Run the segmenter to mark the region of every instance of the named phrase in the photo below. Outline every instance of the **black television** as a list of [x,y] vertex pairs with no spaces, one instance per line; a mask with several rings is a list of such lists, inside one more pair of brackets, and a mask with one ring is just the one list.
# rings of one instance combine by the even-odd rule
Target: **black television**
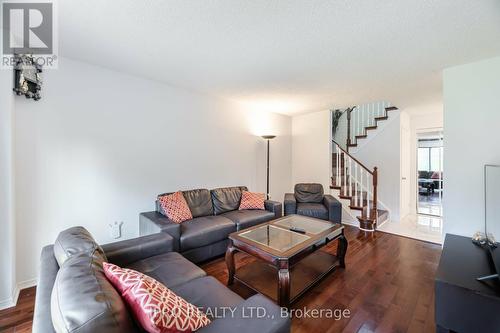
[[491,263],[496,273],[476,278],[479,281],[484,281],[494,279],[499,279],[500,269],[500,244],[498,241],[500,237],[500,165],[484,165],[484,206],[485,228],[485,233],[486,237],[484,247],[488,254]]

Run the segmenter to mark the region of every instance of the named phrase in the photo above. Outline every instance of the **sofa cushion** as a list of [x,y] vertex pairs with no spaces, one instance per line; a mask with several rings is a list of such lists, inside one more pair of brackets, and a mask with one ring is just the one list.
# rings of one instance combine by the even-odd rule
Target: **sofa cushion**
[[234,307],[244,301],[241,297],[233,292],[213,277],[207,276],[208,277],[199,278],[182,285],[176,287],[172,289],[176,294],[191,303],[197,306],[211,318],[210,314],[221,314],[220,308]]
[[296,201],[299,203],[321,203],[323,199],[324,192],[322,184],[310,183],[303,183],[301,184],[296,184],[294,189]]
[[162,196],[158,198],[162,209],[167,217],[172,221],[176,223],[181,223],[185,221],[193,218],[189,207],[181,191],[179,191],[172,194]]
[[200,217],[181,223],[181,232],[180,243],[181,251],[185,251],[190,249],[208,245],[227,238],[230,233],[236,231],[236,225],[230,220],[221,216],[208,216],[204,217]]
[[248,228],[255,225],[272,220],[275,216],[275,214],[266,210],[236,210],[238,211],[233,211],[225,213],[221,215],[229,219],[235,223],[238,231],[244,229]]
[[197,278],[206,276],[206,273],[200,268],[185,258],[180,254],[176,252],[171,252],[144,259],[131,264],[126,267],[140,272],[152,277],[170,288],[183,284]]
[[214,210],[215,215],[219,215],[226,212],[236,210],[239,208],[240,203],[241,199],[242,191],[248,191],[247,187],[243,186],[233,187],[220,188],[211,190],[211,194]]
[[51,297],[51,309],[52,323],[56,332],[76,332],[80,333],[93,332],[136,332],[137,329],[127,309],[126,305],[111,283],[107,280],[102,267],[103,257],[95,251],[89,254],[84,252],[74,255],[66,261],[64,265],[60,268],[55,281]]
[[328,220],[328,211],[326,207],[322,204],[316,203],[298,203],[297,206],[297,214],[321,219]]
[[61,232],[58,236],[54,244],[54,255],[60,267],[70,258],[74,255],[84,252],[85,253],[93,253],[96,251],[106,260],[102,249],[95,241],[92,236],[84,227],[79,226],[67,229]]
[[176,294],[160,282],[144,274],[131,269],[124,268],[108,263],[103,264],[106,276],[119,291],[128,305],[136,320],[145,331],[150,332],[193,332],[211,323],[208,317],[195,306]]
[[191,211],[193,218],[203,216],[208,216],[213,215],[213,210],[211,197],[209,189],[196,189],[194,190],[183,191],[183,194]]

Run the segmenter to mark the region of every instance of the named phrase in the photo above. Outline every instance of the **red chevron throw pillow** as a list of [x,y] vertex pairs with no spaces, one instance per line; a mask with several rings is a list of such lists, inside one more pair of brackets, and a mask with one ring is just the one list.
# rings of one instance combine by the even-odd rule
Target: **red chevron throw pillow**
[[160,204],[163,210],[169,219],[176,223],[181,223],[185,221],[193,218],[192,214],[186,201],[181,191],[179,191],[172,194],[162,196],[158,198]]
[[255,193],[246,191],[242,191],[242,195],[239,210],[252,209],[264,210],[265,209],[264,205],[265,195],[264,193]]
[[195,306],[177,295],[158,281],[148,276],[134,270],[121,268],[113,264],[104,262],[103,265],[105,274],[108,279],[121,294],[125,301],[129,306],[136,320],[142,327],[146,331],[152,333],[164,333],[193,332],[211,323],[209,318]]

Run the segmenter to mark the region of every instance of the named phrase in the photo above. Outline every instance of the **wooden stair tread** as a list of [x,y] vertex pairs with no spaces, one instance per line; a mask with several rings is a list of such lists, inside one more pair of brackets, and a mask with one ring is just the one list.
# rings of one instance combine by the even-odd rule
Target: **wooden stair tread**
[[[338,198],[345,200],[349,200],[349,209],[361,211],[361,216],[357,216],[361,229],[368,231],[375,231],[377,222],[382,222],[388,219],[389,213],[387,210],[379,209],[372,209],[378,205],[372,199],[377,195],[369,196],[373,198],[369,199],[367,191],[361,190],[355,191],[356,187],[348,181],[351,179],[350,172],[355,171],[356,163],[353,168],[350,163],[347,166],[344,156],[348,156],[374,176],[376,176],[376,167],[372,173],[359,161],[350,154],[348,148],[354,147],[358,147],[358,140],[368,138],[368,131],[378,129],[378,121],[385,121],[389,119],[388,111],[399,110],[394,106],[385,107],[384,112],[380,116],[373,115],[373,120],[372,124],[368,123],[369,126],[365,126],[360,134],[354,136],[353,142],[349,139],[345,149],[336,143],[339,149],[332,153],[332,165],[335,175],[331,177],[330,189],[338,190]],[[374,180],[374,186],[376,186],[376,180]],[[368,213],[368,206],[371,208]],[[339,173],[336,174],[338,168]],[[351,168],[346,167],[351,166]]]
[[385,107],[385,115],[383,116],[374,117],[375,125],[367,126],[364,129],[365,134],[361,134],[357,135],[354,136],[354,142],[347,145],[349,147],[357,147],[357,140],[367,138],[367,131],[372,130],[374,130],[378,128],[378,122],[380,121],[384,121],[389,119],[389,117],[387,113],[388,111],[392,111],[399,110],[396,106]]
[[[359,217],[358,218],[358,219],[367,220],[375,220],[374,211],[371,209],[370,217],[366,217],[367,213],[366,209],[364,209],[361,216]],[[380,218],[387,217],[388,215],[388,211],[386,210],[381,209],[377,209],[377,218],[382,219]]]

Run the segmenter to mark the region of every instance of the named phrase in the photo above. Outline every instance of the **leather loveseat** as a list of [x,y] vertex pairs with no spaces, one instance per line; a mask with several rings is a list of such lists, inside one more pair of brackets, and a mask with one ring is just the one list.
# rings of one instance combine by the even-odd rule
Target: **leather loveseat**
[[324,194],[323,186],[321,184],[311,183],[301,183],[294,186],[294,193],[286,193],[284,199],[284,205],[285,215],[296,214],[327,220],[337,223],[341,223],[342,217],[342,204],[332,196]]
[[[231,332],[246,333],[285,333],[290,331],[290,319],[281,315],[279,307],[259,293],[245,300],[230,290],[213,277],[207,276],[204,271],[178,253],[173,251],[175,240],[165,232],[100,246],[94,240],[90,233],[82,227],[74,227],[61,232],[53,245],[45,246],[42,251],[40,273],[36,294],[33,333],[73,332],[84,333],[102,332],[115,333],[144,332],[137,325],[122,298],[105,276],[102,263],[106,261],[120,266],[137,270],[158,280],[184,299],[198,307],[211,319],[211,323],[197,332],[203,333],[227,333]],[[265,318],[250,315],[255,308],[261,308],[266,314]]]
[[[240,204],[242,192],[248,188],[244,186],[238,187],[227,187],[210,190],[206,189],[199,189],[183,191],[184,196],[191,211],[193,219],[178,224],[171,221],[164,213],[156,199],[156,211],[140,213],[140,235],[147,235],[162,232],[169,233],[174,239],[174,250],[179,252],[188,259],[195,263],[199,263],[224,254],[228,243],[228,234],[237,231],[278,218],[282,216],[282,203],[268,200],[265,201],[265,210],[238,210]],[[169,193],[162,193],[159,197]]]

